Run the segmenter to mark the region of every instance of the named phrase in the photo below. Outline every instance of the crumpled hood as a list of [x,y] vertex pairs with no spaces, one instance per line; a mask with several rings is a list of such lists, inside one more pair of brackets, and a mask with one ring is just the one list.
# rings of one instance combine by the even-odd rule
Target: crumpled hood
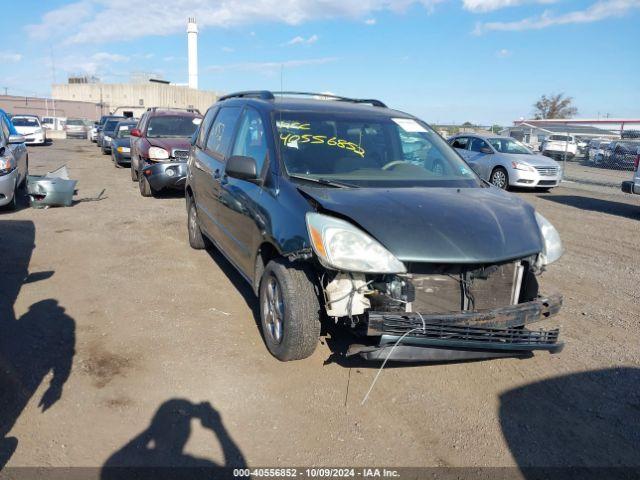
[[189,150],[191,146],[191,137],[183,138],[185,137],[177,138],[150,138],[146,137],[151,146],[154,146],[162,148],[166,150],[172,154],[173,149],[184,150]]
[[450,263],[490,263],[529,256],[542,251],[542,239],[533,208],[518,197],[494,188],[356,188],[320,188],[300,186],[299,189],[317,201],[324,209],[347,217],[374,237],[400,260],[406,262]]
[[15,128],[18,133],[22,135],[27,135],[32,134],[38,130],[42,128],[43,127],[39,127],[35,126],[33,127],[27,126],[16,126]]

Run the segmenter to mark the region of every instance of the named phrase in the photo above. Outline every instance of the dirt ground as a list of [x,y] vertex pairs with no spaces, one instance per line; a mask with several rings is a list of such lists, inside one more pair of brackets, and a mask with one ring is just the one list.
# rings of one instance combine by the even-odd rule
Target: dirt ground
[[219,465],[281,466],[526,466],[535,465],[640,466],[640,200],[614,190],[561,187],[550,193],[520,193],[559,229],[567,253],[542,276],[542,291],[564,293],[566,306],[551,324],[559,324],[566,347],[559,355],[540,353],[531,358],[389,368],[383,371],[366,405],[360,405],[379,365],[335,360],[325,338],[311,359],[281,364],[264,347],[255,318],[256,303],[248,286],[216,252],[194,251],[187,244],[185,203],[179,195],[153,199],[141,197],[127,169],[117,169],[94,145],[82,140],[59,140],[49,147],[29,148],[31,173],[43,173],[66,162],[71,176],[78,180],[79,198],[95,196],[105,188],[105,199],[57,209],[35,210],[24,207],[14,213],[0,214],[0,289],[11,314],[0,319],[0,448],[0,466],[100,466],[124,463],[135,457],[142,463],[214,462]]

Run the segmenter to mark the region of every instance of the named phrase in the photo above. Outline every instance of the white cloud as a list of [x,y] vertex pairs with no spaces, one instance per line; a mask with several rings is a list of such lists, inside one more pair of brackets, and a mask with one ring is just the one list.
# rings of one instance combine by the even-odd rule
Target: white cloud
[[304,44],[308,45],[313,44],[317,42],[319,38],[318,36],[314,34],[307,38],[305,38],[301,36],[297,36],[293,38],[284,44],[285,45],[290,45],[288,46]]
[[371,26],[376,24],[377,22],[375,18],[369,18],[364,21],[365,24]]
[[45,14],[38,24],[27,26],[27,32],[34,38],[63,41],[68,44],[92,42],[96,43],[128,40],[145,36],[174,34],[185,31],[187,15],[196,16],[200,28],[213,27],[224,28],[241,25],[270,22],[298,25],[305,22],[338,18],[358,19],[369,18],[372,14],[382,11],[403,12],[412,5],[420,5],[429,11],[442,0],[290,0],[229,0],[214,3],[201,0],[155,0],[151,8],[149,3],[126,0],[84,0],[55,9]]
[[106,52],[100,52],[95,54],[91,57],[93,61],[100,62],[104,62],[108,63],[115,62],[125,62],[130,61],[128,57],[118,54],[114,54]]
[[22,55],[18,53],[6,52],[0,52],[0,61],[3,62],[12,63],[16,63],[22,60]]
[[507,49],[501,49],[495,53],[498,58],[506,58],[511,56],[512,54],[513,53],[509,50]]
[[557,15],[548,10],[544,12],[539,16],[526,18],[518,21],[510,22],[495,22],[477,23],[473,33],[479,35],[491,31],[517,31],[543,29],[552,26],[594,22],[608,18],[622,16],[630,10],[636,8],[640,8],[640,0],[601,0],[586,9],[566,13]]
[[549,4],[554,3],[558,0],[463,0],[463,8],[474,13],[480,13],[492,11],[508,7],[514,7],[528,3]]
[[251,71],[267,73],[284,68],[294,68],[331,63],[338,59],[335,57],[325,57],[320,58],[297,60],[290,60],[279,62],[252,62],[238,63],[223,65],[213,65],[205,68],[206,71],[215,72],[221,72],[234,70],[247,71]]

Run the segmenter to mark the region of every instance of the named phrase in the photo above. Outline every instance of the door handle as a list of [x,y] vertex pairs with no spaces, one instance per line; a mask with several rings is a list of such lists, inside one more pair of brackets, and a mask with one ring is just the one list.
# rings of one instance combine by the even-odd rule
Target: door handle
[[221,174],[219,169],[216,169],[213,173],[213,178],[215,179],[219,179],[221,178]]

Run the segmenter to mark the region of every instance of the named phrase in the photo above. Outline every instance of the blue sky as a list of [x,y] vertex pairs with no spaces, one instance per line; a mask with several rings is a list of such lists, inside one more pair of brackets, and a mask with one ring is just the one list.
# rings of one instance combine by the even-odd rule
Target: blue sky
[[187,82],[186,39],[186,17],[196,15],[199,26],[199,88],[224,92],[247,89],[280,89],[282,75],[285,90],[328,91],[346,96],[379,98],[391,106],[413,113],[432,123],[464,122],[505,124],[532,114],[532,105],[541,94],[564,92],[574,98],[581,118],[607,114],[616,117],[640,117],[640,54],[638,48],[640,0],[222,0],[158,0],[137,3],[129,0],[24,1],[1,0],[8,3],[10,15],[4,17],[4,34],[0,52],[0,91],[18,95],[49,94],[53,77],[62,83],[70,73],[95,74],[107,82],[128,82],[131,71],[154,72],[175,83]]

